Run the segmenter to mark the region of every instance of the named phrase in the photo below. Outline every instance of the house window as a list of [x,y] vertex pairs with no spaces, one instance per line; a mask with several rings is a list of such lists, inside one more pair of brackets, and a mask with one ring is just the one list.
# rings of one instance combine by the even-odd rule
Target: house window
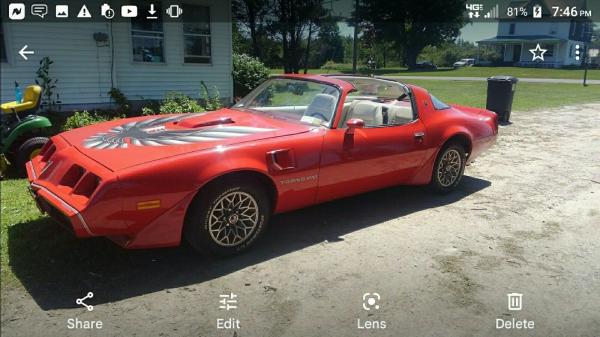
[[209,7],[192,5],[183,5],[183,12],[184,58],[184,63],[211,63],[211,40],[210,17],[210,12]]
[[[165,63],[164,50],[164,38],[163,23],[160,15],[158,20],[147,20],[144,15],[132,18],[131,23],[133,61],[135,62],[156,63]],[[160,4],[156,5],[157,11],[161,10]],[[139,7],[144,8],[144,6],[137,5]]]
[[513,23],[511,23],[509,27],[509,35],[513,35],[515,32],[515,24]]
[[5,41],[4,28],[2,24],[0,22],[0,62],[7,62],[6,46]]
[[558,22],[551,22],[550,25],[550,34],[552,35],[556,35],[558,31]]

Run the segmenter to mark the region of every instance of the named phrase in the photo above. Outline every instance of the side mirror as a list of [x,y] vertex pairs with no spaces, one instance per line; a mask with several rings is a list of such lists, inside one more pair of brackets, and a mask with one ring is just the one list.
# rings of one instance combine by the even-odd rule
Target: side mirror
[[346,123],[347,127],[346,132],[347,135],[354,135],[355,128],[356,129],[360,129],[364,127],[365,126],[365,122],[361,119],[357,118],[349,119]]

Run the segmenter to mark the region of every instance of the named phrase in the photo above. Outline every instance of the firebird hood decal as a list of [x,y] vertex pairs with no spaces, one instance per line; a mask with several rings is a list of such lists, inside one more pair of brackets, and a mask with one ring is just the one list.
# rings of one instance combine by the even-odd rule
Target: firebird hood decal
[[83,141],[83,147],[93,149],[104,149],[127,148],[129,144],[126,140],[131,144],[138,146],[154,146],[177,145],[211,141],[216,141],[220,139],[239,137],[263,132],[274,131],[274,129],[240,126],[219,125],[198,130],[192,129],[176,129],[170,130],[165,127],[165,123],[175,122],[200,115],[201,114],[186,114],[179,116],[172,116],[159,118],[155,118],[127,123],[113,128],[108,131],[91,136]]

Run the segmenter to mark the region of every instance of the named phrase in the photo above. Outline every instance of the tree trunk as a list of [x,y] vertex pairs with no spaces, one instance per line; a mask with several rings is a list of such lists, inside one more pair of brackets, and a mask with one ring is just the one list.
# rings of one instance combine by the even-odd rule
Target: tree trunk
[[310,46],[312,33],[312,23],[309,23],[309,29],[308,34],[306,51],[305,55],[304,66],[304,74],[307,74],[308,70],[308,66],[310,50]]
[[256,9],[253,3],[249,1],[248,6],[248,24],[250,32],[250,35],[252,43],[252,51],[254,57],[260,57],[260,51],[258,38],[257,27],[257,20]]
[[417,58],[420,51],[416,47],[410,46],[406,46],[404,50],[404,62],[406,66],[410,69],[414,69],[416,66]]

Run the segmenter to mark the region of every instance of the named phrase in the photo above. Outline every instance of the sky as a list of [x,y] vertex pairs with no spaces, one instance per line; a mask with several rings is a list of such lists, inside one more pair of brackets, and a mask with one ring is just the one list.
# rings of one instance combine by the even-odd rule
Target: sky
[[[466,41],[475,42],[484,39],[493,37],[496,35],[497,27],[497,22],[478,22],[476,23],[467,24],[461,31],[459,38]],[[325,0],[325,7],[330,8],[333,10],[334,15],[340,16],[346,18],[350,17],[354,7],[354,1],[346,0]],[[353,36],[353,27],[349,26],[345,22],[340,22],[338,25],[342,36]]]
[[[480,22],[470,23],[464,26],[461,30],[459,38],[466,41],[475,42],[496,36],[498,22]],[[325,6],[333,10],[334,15],[349,18],[354,8],[354,0],[325,0]],[[467,3],[482,3],[485,11],[497,4],[502,12],[511,2],[511,0],[468,0]],[[600,0],[586,0],[586,8],[593,12],[594,21],[600,21]],[[342,22],[338,24],[340,32],[343,36],[353,36],[353,28]],[[578,3],[582,0],[573,0],[572,4]]]
[[[498,22],[478,22],[468,24],[462,28],[459,37],[460,39],[471,42],[475,42],[496,36],[498,26]],[[353,27],[348,26],[346,23],[340,22],[338,26],[340,30],[340,34],[343,36],[353,36]]]

